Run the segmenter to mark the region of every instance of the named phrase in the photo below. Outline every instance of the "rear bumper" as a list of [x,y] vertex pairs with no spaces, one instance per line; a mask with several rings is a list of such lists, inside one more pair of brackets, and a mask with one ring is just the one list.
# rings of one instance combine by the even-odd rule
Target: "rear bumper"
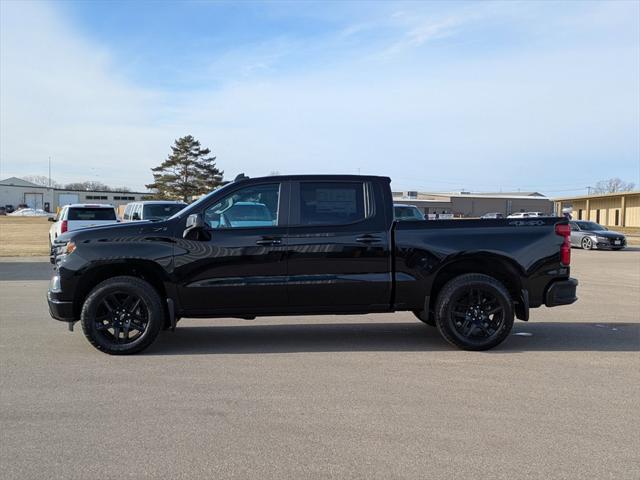
[[55,294],[49,291],[47,295],[47,299],[50,313],[51,317],[57,320],[68,322],[72,322],[76,320],[74,317],[73,308],[73,302],[69,301],[64,301],[54,298]]
[[566,280],[559,280],[552,283],[548,288],[545,297],[545,306],[550,307],[572,304],[577,300],[576,292],[578,284],[578,279],[570,278]]

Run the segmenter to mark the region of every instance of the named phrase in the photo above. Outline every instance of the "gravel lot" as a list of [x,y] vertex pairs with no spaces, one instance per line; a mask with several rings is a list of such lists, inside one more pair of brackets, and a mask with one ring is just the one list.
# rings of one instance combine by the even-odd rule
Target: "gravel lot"
[[579,300],[574,306],[533,310],[530,323],[517,322],[513,335],[501,347],[486,353],[462,352],[449,347],[433,329],[418,322],[411,314],[273,318],[255,320],[182,320],[176,333],[165,332],[144,355],[113,358],[95,351],[77,328],[74,334],[48,316],[45,295],[50,268],[46,262],[17,260],[0,262],[0,475],[3,479],[242,478],[435,478],[591,478],[640,479],[640,248],[620,252],[574,251],[573,275],[580,279]]

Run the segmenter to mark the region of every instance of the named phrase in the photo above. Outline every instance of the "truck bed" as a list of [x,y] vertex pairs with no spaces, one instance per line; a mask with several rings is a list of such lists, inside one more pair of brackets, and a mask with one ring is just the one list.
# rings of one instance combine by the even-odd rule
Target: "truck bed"
[[560,267],[559,249],[564,239],[555,233],[555,224],[567,221],[560,217],[538,217],[530,219],[468,219],[395,222],[393,227],[394,239],[394,276],[396,283],[394,298],[395,308],[421,308],[425,292],[437,291],[439,286],[454,273],[461,271],[475,271],[505,278],[514,298],[521,298],[525,289],[529,306],[534,307],[544,303],[544,291],[549,282],[560,277],[569,277],[569,267]]

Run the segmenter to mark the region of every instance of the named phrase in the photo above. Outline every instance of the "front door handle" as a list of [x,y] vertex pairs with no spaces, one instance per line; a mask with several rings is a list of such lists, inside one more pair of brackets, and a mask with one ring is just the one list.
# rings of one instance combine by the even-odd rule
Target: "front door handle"
[[375,236],[373,235],[367,234],[356,238],[356,242],[361,243],[369,244],[373,243],[377,243],[381,241],[380,237]]
[[265,246],[280,245],[283,241],[279,238],[264,237],[256,241],[256,244],[261,246]]

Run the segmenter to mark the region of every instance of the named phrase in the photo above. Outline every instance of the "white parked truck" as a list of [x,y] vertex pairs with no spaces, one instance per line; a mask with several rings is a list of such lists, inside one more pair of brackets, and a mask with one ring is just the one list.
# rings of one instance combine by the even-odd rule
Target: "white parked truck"
[[116,223],[119,221],[117,217],[115,208],[111,205],[89,204],[71,204],[63,207],[56,218],[50,218],[49,221],[54,222],[49,231],[49,243],[52,244],[58,236],[66,232],[88,227],[106,225]]

